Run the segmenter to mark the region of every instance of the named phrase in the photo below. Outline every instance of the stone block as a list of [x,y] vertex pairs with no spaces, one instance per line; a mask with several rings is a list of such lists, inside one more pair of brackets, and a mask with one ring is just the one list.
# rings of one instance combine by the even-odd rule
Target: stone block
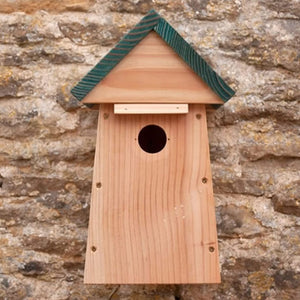
[[1,68],[0,81],[0,98],[5,97],[16,97],[18,94],[19,88],[21,85],[23,80],[19,80],[13,73],[11,69],[5,68]]
[[66,83],[64,84],[63,84],[57,89],[57,93],[56,100],[59,105],[66,111],[68,112],[73,111],[77,109],[82,106],[78,100],[70,93],[70,91],[72,87],[70,84]]
[[3,0],[1,4],[0,11],[2,13],[11,13],[20,11],[27,13],[33,13],[37,11],[42,10],[51,12],[56,13],[66,11],[88,11],[90,7],[95,1],[93,0],[56,0],[52,1],[46,0],[35,1],[27,0]]
[[85,61],[85,57],[81,54],[68,49],[62,49],[59,47],[40,47],[38,46],[29,50],[25,50],[15,49],[9,52],[4,52],[0,58],[0,60],[4,66],[13,66],[28,67],[33,64],[38,64],[45,60],[48,63],[61,65],[59,64],[81,63]]
[[262,23],[260,26],[252,27],[242,24],[231,31],[225,39],[219,44],[222,49],[230,51],[229,56],[237,58],[251,65],[253,65],[259,68],[274,68],[272,67],[282,68],[291,71],[299,72],[300,63],[298,58],[299,54],[298,44],[300,43],[300,32],[298,22],[294,20],[285,20],[273,25],[277,30],[276,35],[271,34],[268,32],[272,31],[272,24],[268,24]]
[[260,4],[264,5],[264,6],[273,11],[278,13],[278,17],[289,18],[300,18],[300,10],[299,1],[297,0],[260,0]]
[[273,204],[276,211],[286,214],[293,215],[300,217],[300,180],[296,180],[286,185],[280,186],[279,188],[273,196],[272,199]]
[[47,269],[44,263],[43,262],[35,261],[31,261],[27,263],[26,263],[19,268],[20,273],[24,275],[25,276],[36,276],[41,275],[47,273]]
[[121,39],[124,33],[124,28],[120,28],[113,23],[109,24],[103,24],[105,25],[89,22],[85,22],[84,24],[77,22],[59,22],[59,26],[60,30],[65,37],[70,39],[73,42],[78,45],[91,45],[95,44],[103,46],[112,46]]
[[246,207],[233,205],[228,205],[226,206],[221,206],[217,208],[217,218],[218,236],[221,238],[235,238],[239,237],[246,238],[251,238],[255,236],[260,236],[265,230],[258,220],[255,217],[253,213],[248,209]]
[[110,10],[114,12],[126,13],[130,13],[145,14],[151,9],[155,9],[159,11],[160,9],[164,9],[168,11],[177,11],[181,9],[182,9],[182,2],[178,0],[171,1],[165,0],[158,0],[154,1],[150,0],[111,0],[109,6]]
[[299,157],[300,153],[299,151],[300,147],[300,137],[298,131],[298,125],[295,123],[287,123],[275,122],[271,119],[264,118],[250,122],[245,122],[242,126],[241,130],[242,134],[242,138],[240,148],[241,154],[246,158],[253,161],[269,156],[286,157]]
[[233,19],[237,18],[240,13],[241,9],[241,3],[238,1],[231,1],[205,0],[204,1],[200,0],[187,0],[187,4],[190,8],[194,18],[201,20],[207,20],[214,21],[226,19]]

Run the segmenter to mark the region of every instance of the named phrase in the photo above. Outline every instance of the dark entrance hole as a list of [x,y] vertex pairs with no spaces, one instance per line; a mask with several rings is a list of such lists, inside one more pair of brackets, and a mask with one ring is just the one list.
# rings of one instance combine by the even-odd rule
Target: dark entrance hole
[[154,125],[148,125],[141,129],[139,133],[138,138],[138,142],[140,146],[145,152],[150,153],[156,153],[162,150],[165,146],[167,141],[167,137],[165,132],[160,126]]

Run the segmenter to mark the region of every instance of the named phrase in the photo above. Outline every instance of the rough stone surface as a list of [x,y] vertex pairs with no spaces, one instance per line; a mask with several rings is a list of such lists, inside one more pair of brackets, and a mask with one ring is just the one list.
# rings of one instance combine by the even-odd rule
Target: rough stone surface
[[[202,299],[225,300],[245,299],[276,300],[300,299],[300,190],[300,111],[299,107],[300,95],[299,27],[300,5],[298,0],[215,1],[177,0],[135,1],[65,0],[57,1],[3,0],[0,7],[0,265],[0,299],[24,299],[77,300],[81,299],[196,300]],[[88,285],[83,285],[83,275],[97,120],[98,113],[77,102],[70,94],[70,89],[119,39],[131,27],[151,8],[155,9],[172,24],[237,92],[231,100],[217,110],[208,110],[209,135],[218,231],[222,282],[220,285]]]
[[3,54],[3,66],[18,66],[27,65],[33,62],[36,62],[40,60],[45,60],[51,63],[56,64],[62,64],[82,62],[84,61],[84,57],[82,55],[71,52],[72,51],[67,51],[49,48],[42,48],[44,49],[39,49],[31,51],[22,51],[18,53],[11,53],[11,52]]
[[11,74],[7,73],[2,73],[0,79],[0,97],[16,97],[18,92],[18,89],[21,84],[22,83],[11,76]]
[[[258,24],[254,27],[250,27],[250,24],[242,24],[228,33],[225,41],[220,43],[221,48],[233,51],[228,55],[237,57],[247,63],[260,68],[267,68],[280,67],[292,71],[299,71],[300,67],[299,53],[299,49],[296,45],[300,43],[300,35],[299,20],[291,20],[273,21],[273,20],[267,23]],[[279,32],[283,34],[278,34]]]
[[156,1],[150,0],[111,0],[109,6],[110,10],[114,12],[127,13],[136,13],[143,14],[147,13],[150,9],[154,9],[158,10],[161,9],[165,9],[169,11],[176,11],[180,10],[181,6],[183,5],[182,1],[178,0],[171,1],[165,0],[154,0]]
[[282,213],[294,215],[300,217],[300,181],[298,180],[285,185],[284,184],[281,188],[272,198],[275,210]]
[[11,13],[21,11],[19,12],[33,13],[39,10],[43,10],[52,12],[73,11],[87,11],[94,2],[94,0],[65,0],[61,1],[57,0],[42,0],[38,1],[24,0],[3,0],[0,8],[0,12],[5,13]]
[[119,28],[115,26],[111,26],[108,24],[100,25],[96,23],[81,24],[77,22],[69,23],[59,22],[59,27],[64,36],[68,38],[73,42],[80,45],[100,44],[103,46],[111,46],[115,43],[122,37],[122,33]]
[[214,20],[214,21],[218,20],[229,19],[229,20],[237,18],[241,9],[241,1],[228,1],[208,0],[188,0],[187,5],[191,8],[195,18],[201,20]]
[[234,205],[229,205],[225,206],[219,206],[217,210],[218,220],[218,238],[232,238],[239,237],[250,238],[254,236],[259,235],[264,231],[264,229],[251,211],[245,207],[238,207]]
[[279,0],[269,1],[271,0],[263,0],[259,2],[268,8],[273,11],[277,13],[279,17],[294,18],[300,18],[300,10],[299,1],[297,0],[292,0],[288,2]]

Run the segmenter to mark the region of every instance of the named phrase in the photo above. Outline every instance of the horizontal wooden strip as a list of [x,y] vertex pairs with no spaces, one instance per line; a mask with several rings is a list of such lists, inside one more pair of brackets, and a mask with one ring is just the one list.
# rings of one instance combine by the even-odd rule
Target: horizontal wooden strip
[[114,107],[114,113],[117,114],[183,114],[188,113],[188,104],[115,104]]

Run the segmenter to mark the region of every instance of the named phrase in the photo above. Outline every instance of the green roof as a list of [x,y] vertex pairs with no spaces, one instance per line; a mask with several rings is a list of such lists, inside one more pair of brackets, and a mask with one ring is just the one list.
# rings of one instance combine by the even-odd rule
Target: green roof
[[150,10],[146,16],[131,30],[127,33],[113,49],[90,71],[83,77],[71,91],[71,92],[80,102],[110,71],[152,30],[156,32],[191,68],[202,80],[206,82],[211,89],[225,102],[229,100],[235,93],[211,67],[206,62],[179,34],[177,31],[154,10]]

